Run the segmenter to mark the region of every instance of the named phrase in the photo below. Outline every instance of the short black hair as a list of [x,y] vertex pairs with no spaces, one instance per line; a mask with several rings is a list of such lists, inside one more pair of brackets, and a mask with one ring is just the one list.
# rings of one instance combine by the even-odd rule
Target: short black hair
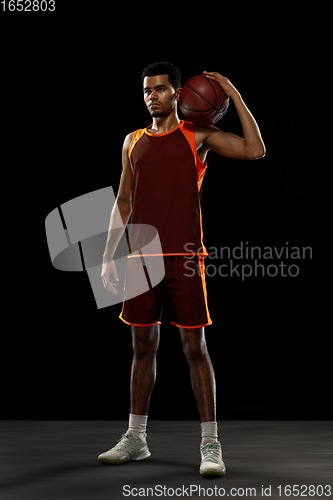
[[166,62],[158,62],[150,65],[143,70],[142,75],[142,83],[145,77],[167,74],[168,75],[168,79],[172,86],[176,89],[181,87],[181,74],[178,68],[174,65],[170,63]]

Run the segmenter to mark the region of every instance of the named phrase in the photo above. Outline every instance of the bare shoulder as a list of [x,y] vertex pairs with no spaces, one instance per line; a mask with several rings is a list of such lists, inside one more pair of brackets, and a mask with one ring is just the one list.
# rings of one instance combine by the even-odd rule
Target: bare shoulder
[[135,133],[135,131],[129,133],[125,138],[123,145],[123,149],[128,151],[130,147],[133,137]]
[[133,137],[135,133],[136,132],[130,132],[125,138],[123,145],[122,152],[123,168],[126,170],[130,171],[129,152]]

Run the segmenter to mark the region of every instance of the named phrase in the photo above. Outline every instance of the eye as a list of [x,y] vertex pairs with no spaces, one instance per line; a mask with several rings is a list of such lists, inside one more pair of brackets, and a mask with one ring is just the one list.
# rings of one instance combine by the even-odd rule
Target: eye
[[158,89],[159,92],[163,92],[166,90],[163,88]]

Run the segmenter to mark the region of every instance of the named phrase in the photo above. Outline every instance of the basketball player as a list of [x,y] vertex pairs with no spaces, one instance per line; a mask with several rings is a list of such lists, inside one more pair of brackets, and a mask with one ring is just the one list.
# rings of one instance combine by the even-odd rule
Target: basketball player
[[[131,460],[142,460],[150,457],[146,430],[149,404],[156,377],[156,355],[159,344],[161,317],[163,302],[167,300],[170,306],[171,324],[179,328],[183,349],[189,364],[192,386],[201,419],[201,458],[200,473],[204,476],[223,476],[226,472],[218,435],[216,415],[215,375],[206,345],[204,328],[212,323],[208,309],[203,259],[207,253],[202,240],[200,199],[202,179],[207,165],[206,160],[208,150],[230,158],[252,160],[262,158],[265,154],[265,148],[258,126],[242,99],[241,95],[227,78],[216,72],[203,72],[206,77],[218,83],[233,102],[243,129],[243,138],[211,126],[197,126],[179,119],[177,112],[177,103],[181,89],[181,75],[174,65],[167,63],[155,63],[145,68],[142,75],[144,100],[153,122],[149,127],[130,133],[125,139],[123,147],[123,167],[116,202],[111,215],[109,234],[103,259],[102,278],[105,288],[113,293],[117,293],[116,283],[110,282],[110,273],[118,281],[116,265],[112,259],[121,236],[130,216],[132,224],[149,224],[157,229],[161,243],[165,272],[164,278],[157,286],[138,296],[124,301],[120,319],[131,326],[134,355],[132,364],[130,388],[130,411],[128,428],[115,446],[98,457],[101,463],[118,464]],[[132,263],[141,259],[130,259]]]

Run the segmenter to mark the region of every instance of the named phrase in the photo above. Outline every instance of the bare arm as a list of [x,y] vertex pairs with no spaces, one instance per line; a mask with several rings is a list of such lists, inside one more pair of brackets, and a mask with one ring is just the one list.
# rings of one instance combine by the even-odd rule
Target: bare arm
[[101,275],[103,282],[105,288],[116,294],[117,292],[115,285],[110,282],[109,277],[111,271],[118,282],[118,273],[113,258],[115,252],[119,242],[127,224],[132,211],[131,195],[132,181],[132,172],[128,157],[128,152],[132,140],[133,132],[126,137],[124,142],[122,154],[122,162],[123,166],[117,197],[113,209],[112,209],[106,246],[103,256],[102,274]]
[[218,73],[204,72],[206,77],[211,79],[219,83],[231,100],[232,99],[241,122],[244,137],[243,138],[231,133],[226,133],[211,125],[207,127],[208,133],[203,142],[203,146],[208,150],[212,150],[224,156],[237,159],[255,159],[262,158],[266,154],[265,146],[261,137],[259,128],[254,118],[245,104],[240,94],[227,78]]

